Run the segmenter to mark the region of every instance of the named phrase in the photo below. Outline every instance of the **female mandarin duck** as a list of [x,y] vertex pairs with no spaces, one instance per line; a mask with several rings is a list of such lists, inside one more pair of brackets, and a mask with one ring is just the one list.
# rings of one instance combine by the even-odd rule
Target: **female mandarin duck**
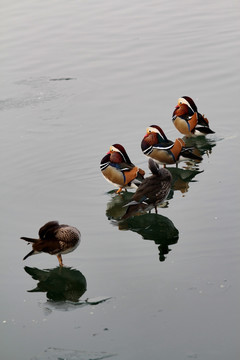
[[150,177],[145,178],[136,191],[132,198],[132,201],[124,206],[128,206],[126,213],[122,219],[125,219],[131,216],[138,211],[146,211],[150,210],[154,207],[157,214],[157,205],[162,204],[167,197],[169,193],[171,186],[172,177],[170,171],[165,168],[160,169],[157,163],[151,159],[149,159],[149,168],[152,173]]
[[26,237],[22,237],[20,238],[32,244],[32,250],[22,259],[24,260],[28,257],[32,255],[37,254],[42,252],[57,256],[60,266],[63,266],[62,257],[61,255],[69,253],[76,249],[80,242],[81,235],[79,230],[77,228],[67,225],[61,225],[56,221],[50,221],[40,228],[39,233],[39,239],[35,239]]
[[123,146],[119,144],[115,144],[110,147],[110,151],[105,155],[101,161],[100,166],[102,173],[106,180],[113,184],[114,186],[119,187],[117,194],[121,192],[123,188],[138,187],[143,180],[145,172],[141,169],[132,164]]
[[204,135],[214,133],[209,127],[209,123],[207,118],[202,115],[198,112],[197,107],[193,100],[189,96],[184,96],[178,99],[178,103],[173,113],[172,120],[176,128],[184,135],[189,136]]
[[174,164],[182,160],[192,159],[199,161],[203,159],[199,156],[194,154],[191,148],[186,148],[183,140],[179,138],[174,142],[168,139],[163,131],[159,126],[155,125],[151,125],[151,126],[147,128],[147,132],[142,141],[141,146],[142,150],[145,155],[150,157],[159,163],[164,165],[169,164]]

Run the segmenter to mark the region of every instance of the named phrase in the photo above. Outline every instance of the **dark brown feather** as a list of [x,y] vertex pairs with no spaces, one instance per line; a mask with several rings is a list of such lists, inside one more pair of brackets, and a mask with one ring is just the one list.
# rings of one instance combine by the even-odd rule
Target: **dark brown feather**
[[128,205],[126,213],[122,219],[125,219],[132,215],[138,211],[142,211],[148,209],[154,208],[157,213],[157,205],[163,202],[166,198],[170,190],[172,178],[171,173],[167,169],[163,168],[159,168],[158,164],[151,159],[149,159],[149,168],[153,174],[152,176],[145,178],[138,188],[131,201]]
[[43,252],[48,253],[52,255],[58,255],[63,253],[67,253],[73,251],[78,245],[80,241],[80,234],[79,230],[74,227],[67,225],[63,225],[65,224],[59,225],[58,221],[50,221],[40,228],[39,233],[39,239],[35,239],[26,237],[20,237],[24,240],[32,243],[32,251],[27,254],[24,258],[24,261],[28,257],[37,253]]

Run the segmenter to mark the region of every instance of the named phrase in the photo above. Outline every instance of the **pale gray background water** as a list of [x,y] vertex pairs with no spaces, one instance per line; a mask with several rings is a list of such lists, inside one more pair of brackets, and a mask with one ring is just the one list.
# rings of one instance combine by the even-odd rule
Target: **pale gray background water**
[[[90,1],[2,0],[0,17],[1,39],[0,67],[1,75],[0,99],[1,111],[0,151],[1,163],[0,190],[1,195],[0,308],[0,324],[1,360],[52,359],[103,359],[111,357],[121,360],[160,359],[182,360],[190,358],[212,360],[238,359],[240,354],[239,337],[240,330],[239,305],[240,296],[239,275],[239,114],[240,3],[236,0],[200,1],[134,1],[116,0]],[[188,193],[175,192],[167,207],[159,210],[160,214],[171,220],[179,232],[178,243],[169,246],[171,250],[163,263],[159,262],[158,245],[133,231],[121,231],[106,217],[106,210],[112,203],[111,186],[102,178],[98,164],[112,143],[119,142],[125,146],[132,161],[147,171],[147,161],[140,151],[140,143],[147,126],[155,123],[161,126],[173,141],[179,134],[170,120],[177,98],[187,94],[196,101],[199,111],[206,114],[216,134],[208,138],[215,145],[199,166],[200,173],[189,183]],[[82,243],[76,251],[64,257],[65,264],[81,272],[87,280],[87,290],[81,299],[111,297],[98,305],[80,306],[70,302],[56,302],[47,300],[46,292],[27,292],[37,287],[37,282],[24,271],[24,266],[40,269],[54,269],[57,265],[57,258],[44,254],[32,257],[23,262],[22,258],[30,250],[20,236],[35,236],[40,226],[54,219],[77,226],[82,231]]]

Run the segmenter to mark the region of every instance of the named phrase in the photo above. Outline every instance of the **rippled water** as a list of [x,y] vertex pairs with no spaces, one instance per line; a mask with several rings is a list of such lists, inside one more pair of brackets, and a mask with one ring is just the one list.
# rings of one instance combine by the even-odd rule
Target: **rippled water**
[[[0,264],[1,304],[0,331],[1,355],[5,360],[22,359],[120,359],[235,359],[239,358],[239,302],[240,298],[239,273],[239,131],[238,110],[240,74],[239,69],[240,45],[239,2],[235,1],[130,1],[24,1],[2,0],[1,25],[0,147],[1,171],[0,184],[2,216]],[[148,173],[147,160],[141,152],[140,144],[147,127],[154,123],[161,126],[169,138],[173,140],[180,135],[172,124],[171,115],[179,97],[187,94],[195,100],[201,113],[205,113],[215,134],[194,142],[203,154],[203,161],[194,167],[182,162],[178,169],[170,167],[174,179],[172,191],[165,207],[159,208],[158,215],[148,214],[119,223],[123,207],[131,195],[116,196],[101,174],[99,164],[111,144],[118,142],[125,146],[132,161]],[[30,249],[19,237],[37,235],[38,230],[45,222],[55,219],[78,227],[82,234],[82,242],[75,252],[64,256],[65,270],[59,273],[57,258],[44,254],[21,260]]]

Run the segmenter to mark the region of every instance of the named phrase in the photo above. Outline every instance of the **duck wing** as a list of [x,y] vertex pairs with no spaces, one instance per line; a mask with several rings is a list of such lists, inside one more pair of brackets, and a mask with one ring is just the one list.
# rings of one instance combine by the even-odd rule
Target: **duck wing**
[[161,141],[160,143],[156,144],[153,145],[153,149],[165,150],[169,150],[170,149],[174,146],[174,142],[170,140],[166,139],[168,140]]

